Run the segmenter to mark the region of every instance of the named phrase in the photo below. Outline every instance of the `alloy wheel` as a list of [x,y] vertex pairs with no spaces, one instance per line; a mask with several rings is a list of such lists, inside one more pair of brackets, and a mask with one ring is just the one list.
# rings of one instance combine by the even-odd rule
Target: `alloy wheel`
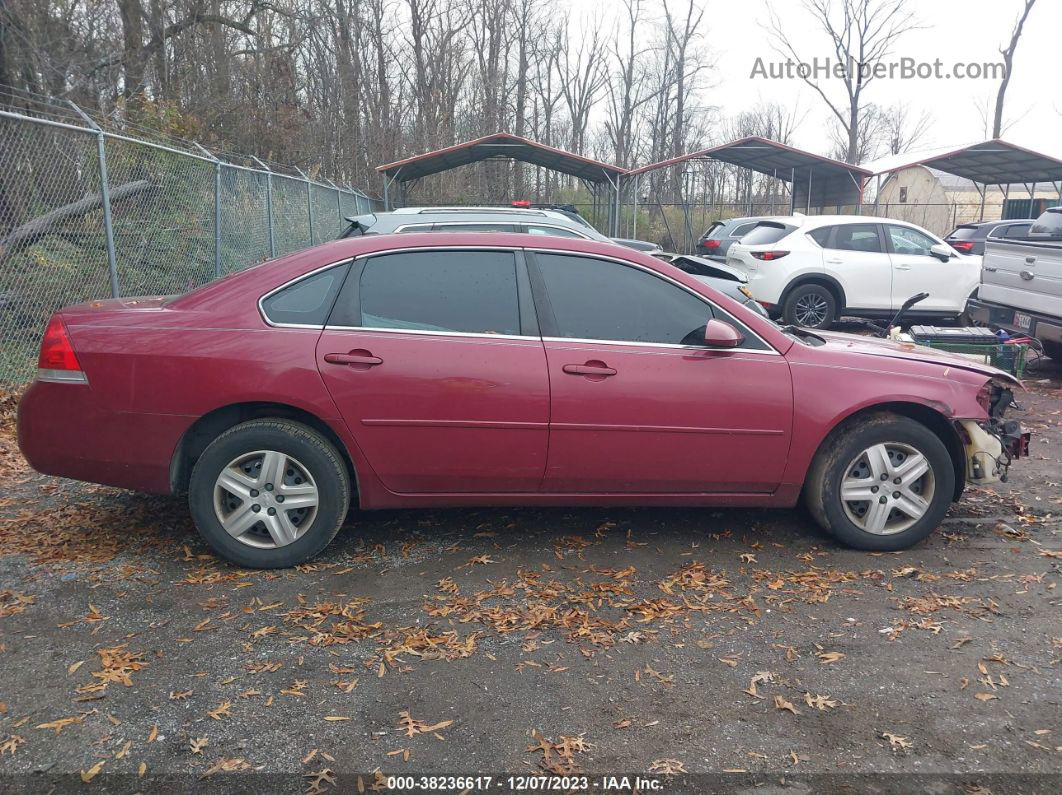
[[825,297],[818,293],[809,293],[798,298],[794,307],[794,316],[801,327],[816,327],[824,323],[829,313],[829,305]]
[[232,460],[218,475],[214,489],[214,511],[222,527],[230,536],[249,546],[260,548],[278,548],[294,543],[312,524],[318,510],[319,494],[314,478],[305,466],[289,455],[273,450],[262,450],[244,454]]
[[869,447],[852,460],[846,468],[840,487],[840,498],[847,516],[858,528],[875,535],[892,535],[908,529],[926,514],[932,502],[935,490],[935,480],[933,470],[926,456],[910,445],[897,442],[884,442]]

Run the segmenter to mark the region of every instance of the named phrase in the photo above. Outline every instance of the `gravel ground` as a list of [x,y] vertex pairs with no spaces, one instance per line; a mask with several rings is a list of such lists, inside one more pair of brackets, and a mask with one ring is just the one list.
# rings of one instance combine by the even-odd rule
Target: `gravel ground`
[[[1036,433],[1031,458],[1015,465],[1010,483],[969,492],[931,540],[905,553],[871,554],[839,548],[798,511],[643,509],[398,511],[357,515],[318,561],[286,572],[238,570],[215,559],[195,535],[183,502],[40,476],[28,470],[14,447],[9,410],[0,438],[0,791],[199,789],[302,792],[379,787],[391,776],[585,774],[592,789],[602,789],[605,775],[642,775],[641,791],[809,791],[1056,792],[1062,790],[1062,594],[1062,368],[1047,363],[1030,375],[1022,420]],[[447,790],[466,790],[468,782],[442,782]]]

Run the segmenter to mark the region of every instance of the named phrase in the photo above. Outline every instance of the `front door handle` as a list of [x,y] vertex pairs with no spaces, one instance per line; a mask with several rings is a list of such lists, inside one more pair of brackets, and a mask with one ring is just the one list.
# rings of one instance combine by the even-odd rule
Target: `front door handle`
[[591,360],[583,364],[567,364],[562,367],[563,372],[574,375],[581,375],[590,378],[603,378],[613,376],[617,374],[617,370],[608,366],[603,362],[595,360]]
[[372,355],[370,351],[362,349],[358,349],[343,353],[328,353],[323,356],[324,361],[332,364],[349,365],[357,367],[370,367],[382,364],[383,362],[382,358]]
[[825,261],[829,264],[843,264],[843,260],[839,258],[830,258]]
[[902,264],[900,265],[896,265],[895,268],[897,270],[905,271],[913,269],[911,265],[906,265]]

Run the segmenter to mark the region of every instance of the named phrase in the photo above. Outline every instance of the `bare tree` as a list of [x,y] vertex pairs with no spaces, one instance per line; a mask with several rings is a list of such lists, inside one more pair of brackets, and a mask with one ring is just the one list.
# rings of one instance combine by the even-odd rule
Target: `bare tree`
[[560,83],[560,88],[569,112],[571,127],[571,149],[576,152],[583,152],[591,110],[596,104],[608,80],[608,74],[604,60],[604,50],[599,27],[591,23],[586,26],[590,32],[584,32],[578,44],[574,43],[568,25],[564,22],[561,31],[562,45],[552,54]]
[[[905,33],[918,27],[912,12],[908,11],[908,0],[803,0],[803,7],[829,39],[839,67],[843,95],[838,97],[835,92],[830,93],[808,70],[798,68],[798,76],[820,96],[840,125],[846,140],[843,160],[856,164],[866,147],[865,122],[873,115],[864,109],[864,92],[876,77],[870,68],[890,54],[897,40]],[[769,19],[767,29],[776,52],[801,64],[806,63],[773,6],[768,5]]]
[[854,151],[849,129],[836,122],[830,129],[829,136],[831,147],[831,156],[835,159],[856,164],[863,163],[873,159],[882,149],[884,128],[882,122],[883,110],[873,103],[865,103],[860,107],[855,126]]
[[1015,23],[1008,47],[999,49],[1004,61],[1005,71],[998,90],[996,98],[992,129],[992,139],[998,138],[1002,135],[1004,102],[1007,89],[1012,75],[1013,59],[1016,49],[1022,34],[1024,24],[1036,0],[1023,0],[1024,6],[1021,14]]
[[651,51],[650,47],[642,43],[638,30],[642,9],[642,0],[622,0],[625,17],[617,31],[610,53],[614,66],[614,71],[607,85],[608,102],[605,129],[610,139],[614,163],[627,168],[633,163],[636,134],[635,125],[641,108],[656,97],[660,89],[653,90],[650,86],[647,56]]
[[925,140],[932,128],[932,118],[926,110],[916,116],[911,110],[909,104],[901,102],[883,109],[880,114],[881,133],[884,147],[888,154],[898,154],[912,150]]
[[772,102],[757,104],[747,111],[742,111],[727,121],[725,125],[726,137],[731,140],[751,136],[758,136],[787,145],[791,144],[794,134],[806,116],[806,111],[802,112],[798,101],[791,107]]
[[671,157],[678,156],[685,152],[689,131],[689,107],[698,75],[705,66],[693,49],[694,40],[699,36],[699,29],[705,13],[704,7],[698,8],[692,0],[688,0],[684,16],[680,19],[674,17],[668,4],[668,0],[664,0],[664,5],[667,45],[673,52],[672,62],[674,67],[675,93],[674,121],[671,138]]

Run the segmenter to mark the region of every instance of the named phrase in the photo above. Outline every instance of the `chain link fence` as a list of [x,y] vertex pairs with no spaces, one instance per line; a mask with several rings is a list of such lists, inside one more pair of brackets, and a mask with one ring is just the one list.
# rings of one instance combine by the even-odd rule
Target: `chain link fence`
[[22,383],[33,374],[41,334],[51,313],[65,305],[95,298],[183,293],[220,276],[287,253],[336,238],[345,226],[343,217],[380,210],[381,204],[360,191],[312,180],[281,167],[241,165],[239,155],[216,158],[205,150],[185,151],[178,143],[167,145],[105,130],[77,109],[41,104],[41,108],[0,109],[0,384]]

